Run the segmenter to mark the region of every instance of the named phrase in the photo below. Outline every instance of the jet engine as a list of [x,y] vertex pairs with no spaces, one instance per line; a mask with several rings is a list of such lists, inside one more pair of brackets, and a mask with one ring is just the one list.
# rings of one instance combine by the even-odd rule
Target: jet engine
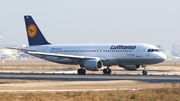
[[122,65],[124,66],[119,65],[119,66],[124,68],[125,70],[134,71],[138,69],[139,69],[140,65]]
[[84,64],[84,68],[91,71],[97,71],[101,69],[103,65],[103,62],[99,60],[95,59],[91,59],[89,60],[85,60],[83,66]]

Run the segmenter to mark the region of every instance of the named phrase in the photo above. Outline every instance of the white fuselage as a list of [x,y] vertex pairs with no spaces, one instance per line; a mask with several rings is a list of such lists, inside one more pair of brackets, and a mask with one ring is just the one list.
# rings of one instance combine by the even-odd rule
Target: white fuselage
[[[103,60],[103,64],[104,66],[121,65],[135,65],[150,64],[154,64],[162,62],[166,59],[166,55],[160,51],[159,50],[156,46],[148,44],[130,44],[124,43],[126,44],[72,44],[66,45],[68,44],[62,45],[47,45],[33,46],[25,47],[25,49],[35,50],[36,52],[40,52],[57,54],[74,55],[78,56],[91,57],[97,57],[102,60]],[[46,60],[55,62],[63,64],[78,64],[81,62],[80,61],[75,59],[54,57],[49,56],[33,55],[35,56]]]

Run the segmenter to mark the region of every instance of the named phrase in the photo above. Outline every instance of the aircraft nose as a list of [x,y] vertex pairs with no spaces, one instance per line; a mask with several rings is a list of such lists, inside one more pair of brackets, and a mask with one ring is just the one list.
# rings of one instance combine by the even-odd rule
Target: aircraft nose
[[167,56],[163,53],[160,54],[160,60],[161,58],[162,62],[166,60],[167,58]]
[[164,61],[168,58],[167,57],[163,52],[162,58]]

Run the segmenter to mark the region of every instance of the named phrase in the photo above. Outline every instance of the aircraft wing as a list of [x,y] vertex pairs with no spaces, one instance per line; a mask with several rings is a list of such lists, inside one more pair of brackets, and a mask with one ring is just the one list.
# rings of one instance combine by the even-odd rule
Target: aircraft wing
[[4,48],[10,49],[19,50],[24,52],[29,51],[34,51],[36,50],[30,49],[26,49],[20,48],[10,47],[6,47]]
[[49,53],[39,52],[27,51],[24,53],[27,53],[31,55],[35,55],[46,56],[58,57],[63,58],[78,59],[99,59],[103,61],[106,61],[106,59],[101,57],[95,57],[85,56],[73,55],[59,54]]
[[59,54],[50,53],[40,52],[36,52],[35,50],[31,49],[16,48],[12,47],[6,47],[4,48],[11,49],[19,50],[26,53],[27,53],[31,55],[36,55],[47,56],[58,57],[63,58],[78,59],[100,59],[102,61],[106,61],[106,58],[102,57],[95,57],[85,56],[73,55]]

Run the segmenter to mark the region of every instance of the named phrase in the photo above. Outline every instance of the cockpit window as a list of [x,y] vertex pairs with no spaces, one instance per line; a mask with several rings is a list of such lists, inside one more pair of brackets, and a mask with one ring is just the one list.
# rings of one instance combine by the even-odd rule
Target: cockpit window
[[159,52],[159,50],[157,49],[155,49],[155,52]]
[[157,49],[148,49],[147,53],[148,52],[159,52],[161,50]]

